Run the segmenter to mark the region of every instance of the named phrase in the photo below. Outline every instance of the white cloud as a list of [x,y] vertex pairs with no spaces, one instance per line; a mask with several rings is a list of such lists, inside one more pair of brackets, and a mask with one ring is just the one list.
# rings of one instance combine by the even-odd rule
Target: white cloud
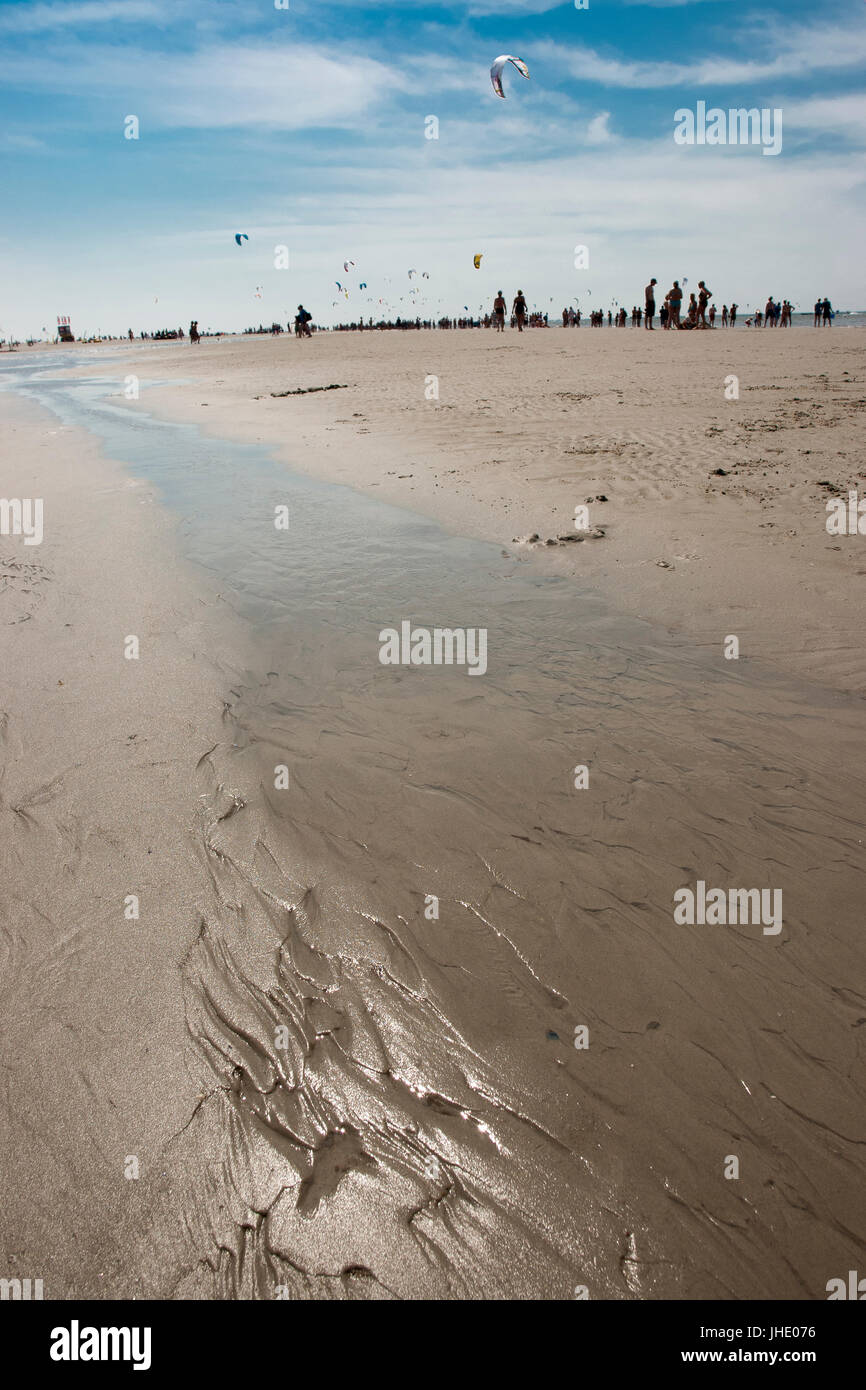
[[786,129],[803,131],[808,133],[833,132],[866,144],[866,101],[861,93],[814,99],[788,103],[784,109],[784,121]]
[[588,125],[585,138],[586,142],[591,145],[605,144],[610,142],[615,138],[609,128],[610,112],[605,111],[600,113],[591,120]]
[[217,44],[193,53],[153,53],[128,46],[67,45],[54,55],[42,50],[38,56],[8,54],[0,57],[0,78],[8,86],[112,100],[122,116],[131,111],[153,127],[210,129],[254,127],[288,130],[332,126],[360,126],[367,113],[383,103],[394,91],[411,90],[410,73],[347,50],[311,45]]
[[23,34],[83,28],[95,24],[138,23],[160,20],[165,14],[163,7],[152,0],[83,0],[83,3],[45,3],[8,6],[0,12],[0,31]]
[[567,46],[546,41],[534,46],[534,53],[555,71],[564,69],[579,79],[617,88],[644,89],[716,87],[727,85],[740,85],[773,79],[789,79],[826,70],[842,70],[860,67],[866,60],[866,26],[860,24],[855,28],[790,26],[784,29],[768,26],[750,30],[743,37],[755,46],[759,43],[772,49],[773,56],[763,59],[743,59],[720,55],[706,56],[692,62],[655,61],[639,62],[605,56],[585,44]]

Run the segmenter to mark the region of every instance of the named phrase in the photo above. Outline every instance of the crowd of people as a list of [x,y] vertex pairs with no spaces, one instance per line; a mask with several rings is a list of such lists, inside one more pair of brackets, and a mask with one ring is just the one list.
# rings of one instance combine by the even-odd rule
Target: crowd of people
[[[698,293],[691,292],[685,318],[681,317],[684,292],[677,279],[666,294],[659,312],[660,325],[664,330],[707,329],[713,328],[716,314],[714,306],[709,306],[713,293],[702,280],[698,282]],[[658,281],[654,276],[645,288],[644,327],[653,332],[656,307],[656,288]],[[732,305],[733,318],[731,322],[735,325],[737,305]]]
[[[381,319],[375,322],[372,316],[335,325],[330,331],[402,331],[492,328],[497,332],[504,332],[507,321],[521,333],[528,327],[547,328],[549,324],[548,313],[530,309],[523,291],[518,289],[509,311],[504,291],[498,290],[489,313],[460,317]],[[718,316],[712,293],[702,279],[684,306],[685,295],[679,281],[675,280],[658,307],[659,327],[665,330],[713,329]],[[630,312],[623,306],[590,311],[588,320],[591,327],[616,326],[654,330],[657,307],[657,279],[653,277],[645,289],[644,307],[633,305]],[[744,322],[747,327],[791,327],[795,307],[787,298],[780,301],[770,294],[763,309],[755,310]],[[285,329],[299,337],[310,337],[316,327],[311,313],[301,304],[293,321]],[[831,326],[836,315],[828,297],[819,297],[814,304],[813,323],[815,327]],[[139,332],[140,340],[160,341],[184,340],[187,335],[182,327]],[[562,307],[561,320],[563,328],[581,327],[583,316],[579,305]],[[736,327],[739,305],[722,305],[720,320],[722,327]],[[283,325],[275,320],[269,327],[262,324],[244,330],[244,334],[282,334]],[[201,334],[196,319],[189,326],[188,336],[191,344],[197,344],[202,336],[223,337],[222,332]],[[116,341],[110,334],[80,339],[84,342]],[[4,344],[11,349],[18,345],[17,340],[11,339]],[[130,327],[126,336],[131,342],[136,336]],[[28,346],[37,341],[29,336]]]
[[[676,279],[657,307],[657,278],[652,277],[645,289],[644,307],[633,305],[630,314],[624,306],[606,310],[592,310],[589,315],[590,327],[606,326],[641,328],[654,332],[657,308],[660,328],[667,331],[714,329],[718,315],[712,292],[703,280],[699,281],[697,291],[690,292],[686,305],[684,289]],[[549,327],[548,313],[530,310],[523,291],[518,289],[509,312],[505,293],[500,289],[494,298],[491,311],[478,316],[404,319],[374,321],[372,316],[334,325],[332,332],[492,328],[497,332],[505,332],[506,320],[521,333],[528,327]],[[786,299],[778,301],[771,294],[764,308],[743,321],[747,327],[791,327],[794,305]],[[300,304],[293,324],[287,324],[288,332],[300,337],[310,337],[315,326],[308,310]],[[834,313],[828,298],[816,301],[814,308],[814,326],[831,325]],[[582,326],[581,307],[564,306],[561,319],[563,328]],[[736,327],[739,306],[734,302],[722,306],[720,320],[722,327]],[[269,328],[262,325],[244,330],[246,334],[281,334],[283,325],[274,321]],[[184,337],[183,330],[178,328],[140,337]],[[197,321],[190,324],[190,342],[199,342]]]

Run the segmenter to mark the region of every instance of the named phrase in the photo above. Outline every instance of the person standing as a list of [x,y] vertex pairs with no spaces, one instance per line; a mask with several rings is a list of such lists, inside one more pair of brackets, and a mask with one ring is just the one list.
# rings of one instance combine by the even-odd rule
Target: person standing
[[697,322],[705,327],[707,326],[706,317],[706,312],[708,301],[712,296],[712,292],[708,290],[703,279],[699,283],[698,308]]
[[505,322],[506,303],[501,288],[495,297],[493,307],[494,324],[496,332],[504,332]]
[[683,293],[678,281],[675,280],[671,289],[668,293],[667,298],[669,313],[669,324],[673,327],[679,328],[680,320],[680,312]]
[[657,283],[657,279],[653,278],[645,288],[645,304],[644,327],[652,331],[653,329],[653,319],[656,310],[655,295],[655,287]]
[[734,325],[735,327],[737,310],[738,307],[736,303],[732,303],[730,310],[730,325],[733,329]]
[[191,321],[189,331],[190,345],[197,345],[200,340],[197,321]]
[[814,326],[820,326],[822,317],[822,302],[820,298],[814,305]]
[[522,333],[526,321],[527,311],[527,304],[522,290],[519,289],[513,303],[512,313],[516,321],[518,331]]
[[832,326],[833,311],[829,299],[825,297],[822,303],[823,324],[827,326]]

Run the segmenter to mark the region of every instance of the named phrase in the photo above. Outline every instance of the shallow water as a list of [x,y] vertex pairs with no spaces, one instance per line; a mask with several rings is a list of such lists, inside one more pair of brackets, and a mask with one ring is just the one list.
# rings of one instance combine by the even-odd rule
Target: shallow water
[[[297,1297],[572,1297],[579,1286],[593,1297],[824,1297],[826,1281],[856,1266],[863,1218],[862,935],[863,701],[772,675],[756,661],[694,646],[606,609],[577,585],[493,547],[452,537],[421,517],[289,471],[263,449],[224,443],[117,405],[118,377],[69,380],[29,358],[4,372],[7,383],[102,439],[106,452],[155,485],[178,519],[178,542],[254,636],[262,660],[226,693],[226,736],[189,775],[209,910],[185,971],[191,1044],[210,1060],[215,1087],[179,1140],[190,1182],[159,1238],[165,1271],[195,1256],[204,1261],[185,1293],[269,1298],[279,1283]],[[486,628],[489,670],[380,665],[378,632],[408,619],[416,626]],[[756,925],[678,926],[672,895],[701,879],[709,886],[782,889],[784,926],[777,936]],[[274,529],[276,505],[289,505],[289,531]],[[198,1154],[217,1148],[223,1164],[198,1168]],[[576,765],[589,767],[589,787],[574,789]],[[275,767],[289,768],[289,789],[275,789]],[[725,1179],[728,1156],[739,1157],[740,1178]],[[588,1048],[573,1045],[579,1026],[588,1027]]]

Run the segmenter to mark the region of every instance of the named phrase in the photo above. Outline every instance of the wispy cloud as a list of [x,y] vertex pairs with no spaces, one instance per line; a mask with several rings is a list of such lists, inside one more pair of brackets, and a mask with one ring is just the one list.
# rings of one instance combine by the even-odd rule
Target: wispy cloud
[[651,89],[655,88],[740,85],[773,79],[788,79],[825,70],[848,71],[858,68],[866,61],[866,26],[862,24],[855,27],[818,27],[794,26],[783,31],[770,26],[750,29],[742,38],[753,47],[771,48],[770,56],[758,59],[733,57],[720,53],[687,63],[667,61],[634,61],[604,54],[584,44],[564,45],[544,42],[535,46],[535,53],[554,69],[564,69],[576,78],[612,88]]
[[411,89],[409,72],[337,46],[249,43],[213,45],[194,53],[155,53],[129,46],[67,46],[57,54],[42,49],[38,55],[8,53],[0,57],[0,79],[7,86],[84,96],[117,103],[118,120],[131,111],[156,128],[218,129],[253,127],[290,130],[332,126],[356,126],[392,93]]
[[82,0],[82,3],[45,3],[8,5],[0,11],[0,31],[8,33],[29,34],[83,29],[93,25],[157,22],[166,16],[165,7],[154,0]]
[[785,125],[787,130],[798,130],[813,136],[816,132],[832,132],[866,143],[866,101],[861,93],[789,102],[785,108]]

